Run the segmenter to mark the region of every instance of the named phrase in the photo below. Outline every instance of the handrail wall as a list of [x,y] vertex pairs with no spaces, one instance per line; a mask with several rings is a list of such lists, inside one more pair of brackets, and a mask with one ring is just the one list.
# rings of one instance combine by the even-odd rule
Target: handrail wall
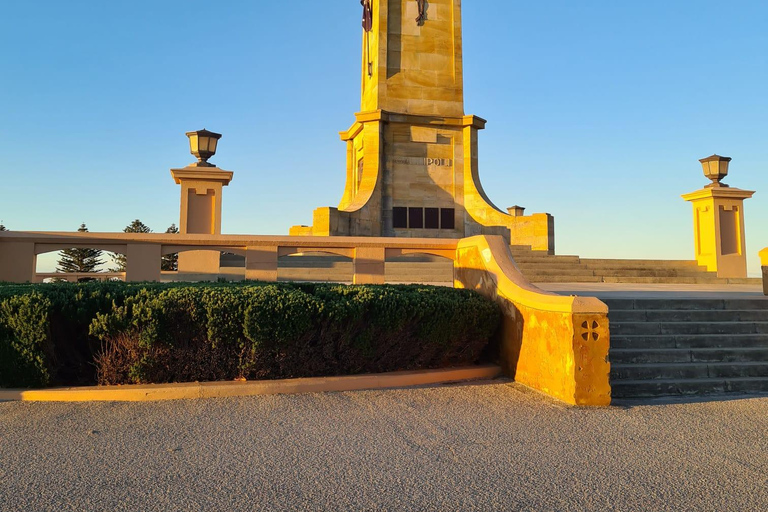
[[610,365],[608,361],[609,337],[608,308],[602,301],[592,297],[562,296],[539,289],[528,282],[515,266],[508,246],[500,236],[481,236],[462,239],[459,243],[454,266],[455,286],[475,290],[497,302],[502,309],[504,317],[499,338],[501,364],[504,372],[516,381],[574,405],[610,405],[611,391],[609,380]]

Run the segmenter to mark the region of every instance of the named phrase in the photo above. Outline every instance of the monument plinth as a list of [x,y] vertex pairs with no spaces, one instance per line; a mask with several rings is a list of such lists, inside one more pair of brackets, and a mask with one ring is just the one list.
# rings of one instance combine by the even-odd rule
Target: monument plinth
[[340,134],[347,147],[346,186],[339,206],[315,209],[312,226],[294,226],[290,235],[332,236],[336,235],[459,238],[481,234],[501,235],[516,245],[530,245],[533,249],[554,252],[554,222],[550,215],[513,216],[492,205],[480,183],[478,164],[478,133],[487,124],[483,118],[464,114],[461,0],[364,0],[361,81],[361,110],[352,126]]

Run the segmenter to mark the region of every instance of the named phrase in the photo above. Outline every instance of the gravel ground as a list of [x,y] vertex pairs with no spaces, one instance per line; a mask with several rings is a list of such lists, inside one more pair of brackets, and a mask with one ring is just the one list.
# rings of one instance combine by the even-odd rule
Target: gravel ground
[[540,510],[555,511],[614,510],[665,510],[768,511],[768,397],[693,403],[653,403],[592,409],[567,407],[515,384],[498,380],[486,383],[396,390],[145,403],[0,403],[0,511],[77,510],[132,511],[205,510]]

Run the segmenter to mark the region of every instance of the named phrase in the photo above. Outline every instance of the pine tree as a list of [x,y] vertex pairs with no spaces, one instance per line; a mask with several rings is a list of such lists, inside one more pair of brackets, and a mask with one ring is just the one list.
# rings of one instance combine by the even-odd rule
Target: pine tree
[[[61,256],[57,264],[57,271],[67,273],[83,273],[96,272],[98,267],[104,263],[99,259],[102,254],[102,250],[87,248],[73,248],[60,251]],[[87,226],[83,222],[77,232],[88,232]]]
[[[166,271],[178,271],[178,253],[173,253],[166,255],[162,256],[161,270]],[[178,234],[179,230],[175,223],[166,230],[166,233],[171,234]]]
[[3,224],[1,219],[0,222],[0,232],[3,231],[7,231],[7,229]]
[[[151,233],[151,229],[138,219],[136,219],[124,228],[123,232],[128,233]],[[112,254],[111,257],[115,266],[109,270],[112,272],[126,272],[126,256],[122,254]]]

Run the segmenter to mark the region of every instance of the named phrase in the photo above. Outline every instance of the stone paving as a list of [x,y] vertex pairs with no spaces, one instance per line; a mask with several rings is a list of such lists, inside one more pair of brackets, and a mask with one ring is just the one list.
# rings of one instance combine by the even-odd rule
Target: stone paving
[[0,403],[0,511],[59,510],[519,510],[689,510],[752,511],[768,509],[768,397],[692,402],[627,402],[607,408],[570,408],[507,380],[496,380],[482,383],[393,390],[141,403]]

